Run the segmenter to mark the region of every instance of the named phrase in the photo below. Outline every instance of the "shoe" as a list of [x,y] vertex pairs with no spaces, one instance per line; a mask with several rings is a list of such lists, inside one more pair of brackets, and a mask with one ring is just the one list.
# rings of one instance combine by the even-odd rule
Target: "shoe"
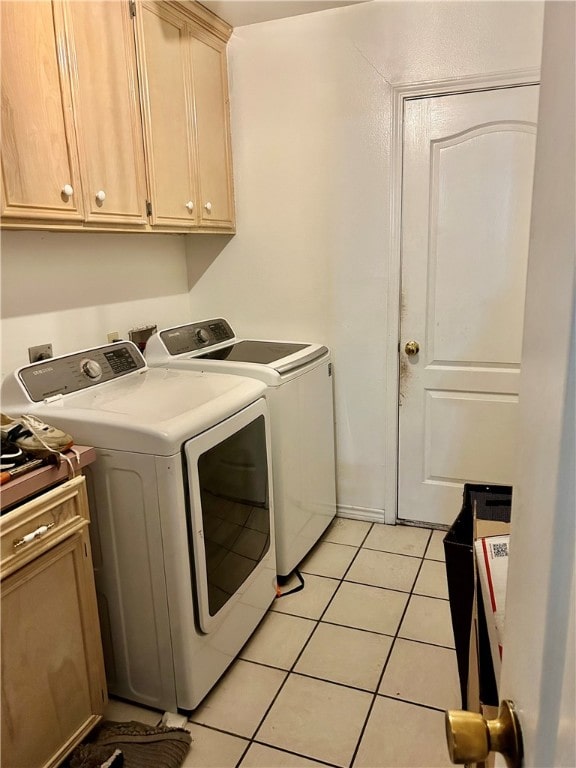
[[23,450],[13,443],[3,437],[1,439],[0,462],[0,471],[3,472],[14,468],[25,462],[27,458]]
[[23,451],[35,457],[47,456],[54,453],[60,453],[70,448],[73,444],[73,437],[59,429],[49,425],[32,415],[23,415],[13,420],[4,414],[0,414],[0,430],[2,438],[13,443]]

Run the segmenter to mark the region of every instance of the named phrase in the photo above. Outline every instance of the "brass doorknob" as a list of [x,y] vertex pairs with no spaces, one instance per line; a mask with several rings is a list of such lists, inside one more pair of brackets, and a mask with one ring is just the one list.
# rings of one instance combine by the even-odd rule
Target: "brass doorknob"
[[508,768],[520,768],[523,752],[520,724],[512,701],[504,700],[500,705],[497,719],[487,720],[478,713],[463,711],[447,711],[445,718],[448,749],[451,761],[456,764],[483,762],[490,752],[500,752],[504,757]]
[[405,353],[409,356],[414,356],[418,354],[420,347],[418,341],[413,340],[406,343],[405,348]]

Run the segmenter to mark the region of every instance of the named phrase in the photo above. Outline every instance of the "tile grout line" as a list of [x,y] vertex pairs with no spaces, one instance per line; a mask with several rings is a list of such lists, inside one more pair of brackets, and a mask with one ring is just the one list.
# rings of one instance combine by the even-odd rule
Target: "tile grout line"
[[[340,578],[326,577],[321,574],[306,574],[323,578],[330,578],[340,582],[317,620],[296,614],[278,613],[314,622],[315,626],[288,670],[248,659],[243,659],[239,656],[235,659],[284,672],[285,676],[280,686],[256,727],[251,737],[241,736],[221,728],[191,721],[192,724],[246,740],[246,746],[236,764],[236,768],[240,767],[250,747],[254,744],[315,761],[331,768],[341,768],[329,762],[261,741],[257,737],[258,733],[292,674],[297,676],[320,681],[373,696],[349,765],[351,766],[355,760],[370,717],[378,697],[385,698],[394,701],[402,701],[413,706],[436,711],[445,711],[433,706],[396,698],[378,692],[387,668],[412,596],[416,594],[414,590],[425,560],[431,560],[435,562],[443,561],[425,557],[431,545],[434,529],[430,529],[430,533],[423,554],[419,556],[396,552],[388,553],[419,559],[420,563],[409,592],[402,590],[389,590],[409,595],[406,604],[399,621],[394,635],[356,627],[352,627],[323,620],[325,615],[361,550],[388,552],[388,550],[376,550],[363,546],[376,523],[372,523],[358,546],[337,542],[324,541],[331,544],[355,546],[356,552]],[[386,656],[386,660],[374,691],[368,690],[295,671],[295,668],[312,639],[321,623],[329,625],[346,627],[378,636],[392,637],[392,641]],[[446,648],[450,650],[455,650],[447,646],[406,638],[410,642]],[[346,582],[379,589],[390,589],[360,582]],[[427,595],[420,595],[434,599],[445,599]]]
[[[257,741],[256,736],[277,698],[287,682],[290,675],[293,674],[346,688],[364,693],[372,694],[372,701],[369,708],[357,743],[351,759],[350,765],[352,765],[356,756],[370,716],[378,697],[398,700],[378,692],[389,662],[404,619],[419,576],[425,561],[434,530],[430,528],[428,539],[422,555],[418,556],[395,552],[388,553],[420,559],[420,563],[409,592],[402,590],[389,590],[409,595],[407,601],[397,626],[394,636],[367,630],[360,630],[381,636],[393,637],[392,642],[388,651],[384,665],[374,692],[337,682],[294,671],[295,667],[317,631],[318,627],[321,623],[337,626],[346,626],[323,621],[325,615],[340,588],[345,581],[347,575],[362,549],[371,549],[363,546],[375,524],[373,523],[367,531],[360,544],[356,546],[356,552],[340,578],[336,579],[339,583],[336,589],[321,613],[319,618],[315,620],[315,627],[301,649],[287,673],[283,682],[258,725],[250,742]],[[426,709],[433,709],[437,711],[442,711],[426,705],[406,700],[406,703]],[[411,642],[419,642],[424,645],[433,645],[437,647],[447,647],[415,640]],[[374,585],[359,583],[362,586],[384,589],[390,588],[378,587]],[[311,620],[310,617],[293,614],[284,614],[296,616],[303,619]],[[308,574],[325,578],[335,578],[322,576],[321,574]],[[430,596],[422,595],[431,599],[443,599]],[[271,745],[267,745],[263,742],[256,742],[275,748]],[[373,551],[382,551],[387,552],[387,550],[369,550]],[[348,627],[352,629],[360,629],[356,627]],[[249,744],[242,758],[249,748]],[[359,582],[345,582],[349,583],[357,583]]]
[[360,544],[357,546],[357,550],[350,564],[346,570],[343,577],[339,580],[340,582],[324,609],[321,613],[319,618],[315,620],[315,626],[292,664],[278,690],[267,708],[253,733],[248,745],[242,755],[235,768],[239,768],[250,746],[254,741],[259,731],[272,708],[276,702],[281,692],[284,688],[291,674],[295,674],[294,669],[299,660],[315,633],[321,621],[322,617],[338,591],[345,575],[348,569],[357,556],[363,544],[375,524],[373,522],[368,529]]
[[[299,757],[305,760],[312,760],[329,768],[342,768],[342,767],[319,758],[296,752],[293,750],[277,747],[258,740],[255,737],[252,741],[254,744],[276,750],[280,752],[285,753]],[[238,764],[237,768],[241,765],[242,764]]]
[[[324,622],[323,618],[337,594],[347,575],[363,547],[369,535],[375,524],[373,523],[367,531],[360,544],[356,546],[356,552],[342,575],[338,580],[339,584],[315,623],[316,625],[301,649],[287,673],[286,677],[255,731],[252,740],[254,740],[265,719],[291,674],[293,674],[346,688],[364,693],[372,694],[372,701],[369,708],[357,743],[351,759],[350,766],[355,758],[369,718],[374,705],[379,695],[378,691],[389,662],[398,634],[406,613],[425,559],[425,555],[428,550],[432,536],[433,530],[431,529],[422,556],[409,556],[421,560],[409,592],[401,590],[390,590],[409,595],[394,636],[376,632],[371,633],[381,636],[393,637],[392,642],[386,656],[386,660],[379,678],[374,692],[348,685],[296,672],[295,667],[317,631],[318,627],[321,623],[330,624],[334,626],[347,626]],[[425,705],[421,705],[415,702],[406,702],[416,706],[421,706],[425,708],[430,708]],[[376,585],[360,584],[362,586],[373,587]],[[388,554],[401,554],[396,551]],[[310,619],[310,617],[301,616],[300,618]],[[310,574],[324,578],[319,574]],[[375,587],[381,589],[388,589],[383,587]],[[387,551],[385,550],[370,550],[374,551]],[[419,641],[423,644],[432,644]],[[359,629],[354,627],[348,627],[352,629]],[[368,632],[371,630],[362,630]]]
[[430,532],[429,538],[421,558],[421,562],[417,572],[407,601],[400,619],[385,662],[377,683],[363,726],[361,730],[349,764],[350,768],[353,766],[358,754],[359,749],[365,734],[369,720],[379,695],[378,692],[387,669],[395,646],[398,635],[408,609],[413,592],[425,558],[425,554],[432,536],[432,532]]
[[[435,599],[446,600],[432,595],[419,595],[415,590],[417,582],[425,562],[443,562],[426,556],[432,544],[434,529],[431,529],[423,554],[419,556],[379,549],[375,550],[363,545],[376,524],[372,522],[359,545],[351,545],[344,542],[324,542],[341,546],[354,546],[356,551],[341,577],[326,577],[321,574],[304,574],[333,579],[339,583],[318,619],[279,612],[281,614],[313,622],[314,627],[288,670],[237,656],[236,660],[241,660],[264,667],[277,670],[285,673],[284,679],[250,738],[215,726],[189,720],[189,724],[234,737],[246,741],[246,745],[236,765],[240,766],[252,744],[258,745],[317,762],[330,768],[342,768],[324,760],[301,754],[292,750],[258,740],[257,735],[259,731],[291,675],[312,679],[363,693],[372,694],[372,699],[354,751],[349,764],[351,766],[356,758],[375,704],[379,697],[439,712],[445,711],[433,706],[379,693],[379,689],[390,662],[397,638],[411,642],[454,650],[449,646],[408,638],[400,638],[399,633],[411,600],[414,595]],[[369,551],[383,552],[421,560],[410,591],[397,590],[361,582],[345,582],[373,588],[386,589],[408,595],[406,604],[399,621],[394,635],[323,620],[326,613],[362,549]],[[377,636],[393,638],[374,692],[362,688],[296,671],[295,668],[317,631],[320,624],[345,627]]]
[[197,723],[192,721],[188,721],[189,725],[202,729],[203,728],[213,732],[232,737],[247,742],[247,744],[235,766],[240,766],[242,761],[251,745],[254,744],[290,754],[306,759],[312,759],[330,768],[342,768],[321,759],[311,757],[294,751],[289,749],[280,748],[258,740],[254,737],[249,737],[238,734],[210,724]]

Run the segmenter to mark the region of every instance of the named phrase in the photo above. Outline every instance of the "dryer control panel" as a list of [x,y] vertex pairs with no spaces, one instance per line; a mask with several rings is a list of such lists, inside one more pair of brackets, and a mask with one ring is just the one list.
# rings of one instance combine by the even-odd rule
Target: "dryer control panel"
[[189,352],[193,352],[234,339],[234,333],[227,321],[221,318],[193,323],[165,330],[159,334],[164,345],[171,356],[175,356]]
[[119,342],[35,363],[20,369],[17,377],[32,401],[39,402],[61,395],[66,395],[113,380],[147,367],[146,362],[137,347],[131,342]]

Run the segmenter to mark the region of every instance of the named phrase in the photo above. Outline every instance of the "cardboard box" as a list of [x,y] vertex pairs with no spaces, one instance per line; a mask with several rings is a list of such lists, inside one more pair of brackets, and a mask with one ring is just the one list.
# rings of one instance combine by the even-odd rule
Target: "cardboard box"
[[497,688],[499,683],[503,644],[503,636],[508,565],[509,544],[510,536],[506,535],[483,537],[476,540],[475,549],[478,577],[487,625],[492,660]]
[[481,537],[509,533],[512,487],[506,486],[465,484],[463,495],[463,505],[454,523],[444,538],[445,557],[451,615],[456,649],[463,710],[480,711],[481,704],[498,705],[498,695],[491,656],[486,619],[482,600],[477,600],[478,591],[474,550],[474,542]]

